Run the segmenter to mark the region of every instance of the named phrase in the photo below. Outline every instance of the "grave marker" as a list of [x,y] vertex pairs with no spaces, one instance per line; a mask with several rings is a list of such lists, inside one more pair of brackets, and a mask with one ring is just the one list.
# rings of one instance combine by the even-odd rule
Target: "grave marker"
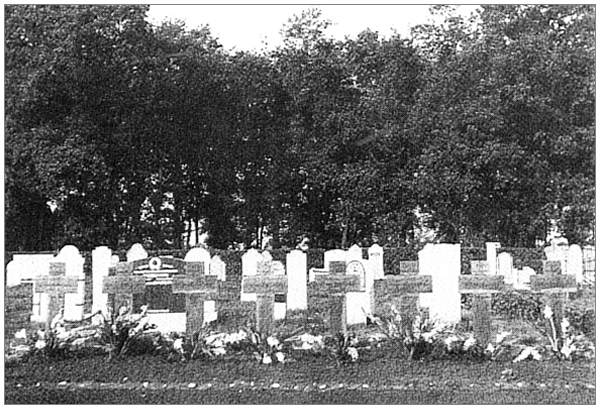
[[217,299],[218,289],[218,276],[205,275],[205,263],[201,262],[186,262],[184,268],[184,274],[180,274],[173,277],[172,292],[175,294],[185,293],[186,313],[186,333],[191,336],[204,325],[205,306],[205,301],[213,301]]
[[418,275],[418,266],[416,262],[406,262],[400,269],[406,272],[404,275],[396,276],[389,275],[379,280],[375,280],[374,287],[376,313],[381,313],[385,304],[390,304],[399,310],[401,318],[401,325],[404,330],[410,330],[414,319],[418,312],[419,293],[432,292],[432,276]]
[[68,293],[77,293],[78,289],[78,276],[66,276],[66,263],[62,262],[50,262],[49,275],[45,275],[39,276],[34,279],[34,292],[46,294],[48,298],[48,311],[46,317],[46,330],[50,329],[50,325],[55,316],[62,310],[64,311],[65,305],[65,295]]
[[472,275],[461,275],[459,278],[459,290],[461,294],[473,294],[473,302],[472,306],[474,335],[476,340],[484,347],[488,346],[491,336],[491,294],[499,292],[504,289],[504,280],[502,276],[496,275],[486,275],[489,274],[487,261],[472,261],[471,266]]
[[286,263],[288,283],[287,306],[288,310],[307,310],[307,254],[299,250],[292,250],[286,257]]
[[558,339],[562,337],[561,330],[561,322],[564,315],[564,300],[568,297],[568,293],[577,291],[577,285],[575,275],[569,275],[561,274],[562,268],[560,260],[551,260],[549,261],[544,261],[543,268],[543,275],[532,275],[530,278],[532,291],[542,293],[545,305],[551,307],[553,314],[553,320],[557,334]]
[[355,291],[360,291],[360,278],[355,275],[346,275],[346,263],[343,261],[333,261],[329,263],[329,270],[317,270],[318,274],[314,277],[319,291],[319,295],[328,299],[328,322],[330,330],[335,334],[339,332],[345,335],[347,332],[347,323],[346,294]]
[[126,305],[130,310],[133,309],[133,297],[137,294],[143,294],[145,291],[145,278],[141,275],[133,275],[133,264],[125,262],[120,262],[115,266],[109,268],[109,275],[103,278],[103,292],[108,294],[108,305],[112,308],[113,314],[116,314],[121,306]]
[[275,294],[287,293],[287,276],[277,273],[282,267],[280,262],[266,261],[262,261],[258,263],[257,275],[252,275],[244,276],[242,280],[242,294],[247,293],[252,293],[256,294],[256,314],[257,330],[264,335],[270,333],[274,319],[274,314]]

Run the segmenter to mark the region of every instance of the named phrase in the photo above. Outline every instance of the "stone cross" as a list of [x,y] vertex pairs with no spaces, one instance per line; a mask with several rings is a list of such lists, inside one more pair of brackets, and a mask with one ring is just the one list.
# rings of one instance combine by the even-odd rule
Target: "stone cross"
[[559,340],[561,337],[561,322],[564,315],[564,302],[569,292],[577,292],[576,275],[569,275],[561,274],[562,270],[561,261],[555,260],[553,261],[544,261],[543,268],[543,275],[532,275],[530,278],[531,286],[531,290],[535,292],[539,292],[543,294],[544,306],[548,306],[552,309],[554,326]]
[[287,276],[277,273],[282,267],[280,262],[266,261],[260,261],[257,266],[257,274],[253,276],[252,275],[244,276],[242,280],[242,293],[253,293],[257,295],[256,308],[256,314],[257,330],[262,334],[267,334],[271,331],[274,319],[274,312],[275,294],[286,293],[288,285]]
[[418,312],[419,293],[425,293],[432,292],[432,277],[428,275],[418,275],[418,263],[409,261],[400,261],[400,271],[404,274],[396,276],[389,275],[380,280],[376,280],[374,287],[376,308],[380,308],[386,303],[394,305],[400,312],[402,329],[406,330],[410,330],[414,319]]
[[204,266],[205,262],[186,262],[184,266],[184,274],[180,274],[173,277],[172,290],[173,294],[184,293],[186,300],[186,332],[188,336],[191,336],[204,325],[204,301],[213,300],[217,299],[218,289],[218,276],[205,275]]
[[65,294],[70,293],[77,293],[78,289],[78,276],[66,276],[66,263],[62,262],[51,262],[49,265],[49,275],[38,276],[34,280],[34,292],[47,294],[49,300],[48,313],[46,319],[46,329],[49,329],[51,323],[54,318],[65,306]]
[[461,275],[459,278],[459,292],[462,294],[473,294],[473,302],[472,306],[474,335],[476,340],[485,348],[491,339],[491,294],[499,292],[504,289],[504,280],[503,276],[497,275],[493,276],[489,274],[488,265],[486,261],[471,261],[471,275]]
[[116,314],[121,306],[126,305],[131,309],[133,306],[133,298],[134,294],[143,294],[145,291],[145,279],[142,275],[133,275],[133,263],[119,262],[117,265],[109,268],[109,276],[103,277],[103,293],[108,294],[109,305],[113,308],[113,314]]
[[360,291],[360,277],[356,275],[346,275],[346,263],[342,261],[331,261],[329,264],[329,270],[317,270],[319,274],[315,276],[315,280],[319,289],[319,293],[328,299],[329,326],[332,333],[336,334],[341,332],[344,336],[347,332],[347,324],[346,293]]

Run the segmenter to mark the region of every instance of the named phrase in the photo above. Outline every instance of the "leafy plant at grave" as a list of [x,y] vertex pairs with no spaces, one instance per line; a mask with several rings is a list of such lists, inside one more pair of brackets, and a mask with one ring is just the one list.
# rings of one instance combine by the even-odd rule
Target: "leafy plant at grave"
[[101,340],[105,346],[110,359],[121,357],[127,354],[131,354],[135,355],[155,352],[163,341],[159,331],[152,331],[157,327],[148,323],[147,306],[141,306],[141,314],[131,314],[129,308],[124,306],[120,308],[116,315],[108,313],[108,317],[104,317],[101,330]]
[[538,321],[541,317],[540,312],[543,306],[543,304],[538,295],[530,292],[514,291],[507,291],[493,294],[492,299],[492,312],[495,314],[500,315],[508,319],[520,319],[534,321]]
[[549,339],[550,345],[546,348],[559,360],[566,360],[571,361],[578,358],[591,359],[595,356],[595,348],[594,343],[590,341],[587,337],[576,330],[569,322],[568,318],[564,317],[560,323],[560,335],[554,319],[554,312],[550,306],[545,306],[543,312],[544,319],[548,322],[549,329],[540,326],[539,330]]
[[336,335],[325,339],[325,351],[327,355],[335,361],[337,365],[357,362],[359,357],[358,341],[355,334],[347,334],[337,333]]
[[575,300],[577,301],[567,303],[565,307],[565,315],[568,319],[573,330],[583,334],[595,341],[596,318],[595,315],[594,303],[590,304],[586,304],[586,300]]
[[283,351],[283,343],[279,341],[279,339],[274,336],[270,336],[266,337],[257,331],[249,329],[248,332],[249,346],[253,356],[259,363],[267,364],[276,363],[283,363],[285,360],[285,354]]
[[392,306],[390,309],[391,313],[381,317],[372,317],[371,319],[386,336],[391,345],[399,351],[402,357],[410,359],[418,360],[429,354],[433,351],[433,347],[434,337],[444,329],[441,326],[428,319],[422,320],[420,314],[416,316],[411,326],[405,325],[400,314],[396,308]]

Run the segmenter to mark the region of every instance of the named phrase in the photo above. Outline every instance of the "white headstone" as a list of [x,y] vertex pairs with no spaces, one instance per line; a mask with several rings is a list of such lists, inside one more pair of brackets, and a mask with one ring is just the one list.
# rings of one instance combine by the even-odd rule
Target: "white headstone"
[[49,271],[49,263],[55,257],[51,254],[14,254],[12,259],[7,266],[7,286],[12,286],[20,284],[22,282],[31,282],[36,276],[43,275],[48,275]]
[[[286,303],[278,302],[274,302],[274,319],[277,320],[285,319],[286,313],[287,308]],[[274,274],[281,275],[285,275],[286,271],[285,272],[285,267],[282,262],[278,261],[273,261],[272,266],[272,271],[274,271]]]
[[504,276],[504,282],[507,284],[514,284],[515,281],[513,263],[513,256],[509,253],[503,252],[498,255],[498,275]]
[[362,253],[362,248],[355,244],[354,245],[350,247],[346,253],[346,262],[348,263],[351,261],[356,260],[361,261],[363,260]]
[[218,255],[216,255],[211,258],[210,265],[210,269],[211,275],[215,275],[216,276],[222,281],[226,281],[226,265]]
[[383,247],[375,243],[371,246],[368,250],[369,263],[375,280],[384,279]]
[[262,255],[262,260],[266,262],[273,261],[273,258],[271,254],[268,250],[266,250],[262,252],[261,257]]
[[419,295],[421,306],[429,308],[429,314],[432,319],[447,323],[458,323],[461,318],[461,308],[459,288],[459,278],[461,271],[460,244],[435,244],[429,243],[418,253],[419,269],[419,275],[428,275],[432,276],[432,293],[423,293]]
[[[373,272],[368,261],[362,258],[362,250],[359,246],[355,244],[346,252],[346,259],[347,267],[353,262],[359,262],[362,266],[361,273],[356,274],[361,278],[361,288],[365,291],[357,292],[350,292],[346,294],[347,323],[350,325],[357,324],[366,324],[366,318],[371,313],[373,301],[373,289],[374,283],[373,276]],[[353,272],[347,270],[347,274]]]
[[517,271],[517,279],[514,285],[515,289],[524,290],[530,290],[530,277],[536,274],[532,268],[526,266],[521,269]]
[[107,308],[108,302],[108,294],[103,293],[103,281],[104,277],[108,276],[109,269],[112,264],[112,251],[107,246],[102,246],[95,248],[92,252],[92,289],[93,293],[92,304],[92,313],[100,311],[106,316],[108,312]]
[[202,262],[204,265],[204,273],[207,275],[215,275],[210,273],[210,265],[211,257],[209,251],[204,248],[200,247],[196,247],[189,250],[184,257],[184,261],[189,262]]
[[119,256],[115,254],[111,256],[111,267],[114,266],[116,266],[120,261]]
[[144,249],[143,245],[139,243],[134,243],[131,247],[127,252],[126,256],[127,262],[130,262],[143,259],[148,258],[148,254],[146,250]]
[[583,283],[584,279],[583,268],[583,252],[581,246],[574,244],[569,247],[568,251],[567,264],[567,274],[574,275],[578,284]]
[[[249,249],[246,253],[242,255],[241,259],[242,263],[242,275],[257,275],[257,270],[258,262],[263,260],[263,256],[255,249]],[[250,293],[241,293],[241,301],[256,301],[256,294]]]
[[324,263],[323,265],[325,269],[329,269],[329,263],[333,261],[346,261],[346,251],[339,249],[335,249],[333,250],[329,250],[324,252]]
[[499,266],[498,267],[497,251],[501,245],[499,242],[486,242],[486,259],[488,263],[488,267],[489,275],[497,275]]
[[568,242],[565,238],[556,238],[552,240],[550,246],[545,247],[544,250],[547,260],[552,261],[561,261],[561,270],[562,274],[567,274],[567,264],[569,247]]
[[85,257],[82,257],[78,249],[72,245],[67,245],[61,249],[57,256],[51,261],[65,263],[66,271],[66,276],[74,276],[78,278],[78,289],[77,293],[69,293],[65,294],[65,299],[64,318],[67,320],[79,320],[83,319],[83,315],[85,296],[85,277],[83,269],[85,261]]
[[288,283],[287,304],[287,310],[307,310],[307,254],[299,250],[292,250],[286,257],[286,263]]
[[[194,247],[187,252],[184,258],[184,262],[199,262],[203,263],[204,267],[204,275],[217,275],[216,272],[210,271],[211,257],[209,251],[204,248],[200,247]],[[204,323],[208,323],[217,320],[217,315],[216,302],[212,300],[208,301],[204,301]]]

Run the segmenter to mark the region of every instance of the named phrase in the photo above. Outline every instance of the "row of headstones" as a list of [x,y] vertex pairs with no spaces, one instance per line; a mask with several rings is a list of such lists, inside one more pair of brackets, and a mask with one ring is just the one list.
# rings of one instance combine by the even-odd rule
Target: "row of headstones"
[[[582,249],[580,245],[575,244],[569,245],[563,240],[553,240],[550,245],[544,248],[544,251],[547,261],[560,261],[562,274],[568,274],[574,276],[578,284],[582,284],[587,280],[593,279],[595,274],[585,274],[584,249],[587,253],[594,252],[594,247]],[[500,243],[494,242],[488,242],[486,245],[486,260],[488,263],[491,275],[500,275],[504,277],[505,283],[511,285],[516,289],[530,289],[530,277],[536,274],[535,270],[527,265],[520,268],[514,268],[513,256],[507,252],[496,253],[500,247]]]
[[[356,245],[347,251],[333,250],[325,253],[325,265],[328,269],[310,269],[309,281],[327,289],[326,293],[332,296],[329,313],[336,318],[336,326],[344,331],[346,323],[364,323],[366,314],[371,313],[382,300],[396,302],[404,309],[415,304],[416,299],[420,299],[421,306],[427,307],[432,317],[449,322],[458,322],[460,318],[460,293],[473,292],[491,294],[504,279],[493,271],[489,262],[483,269],[481,262],[475,262],[474,275],[498,276],[485,278],[460,277],[460,245],[440,244],[426,246],[419,254],[419,262],[401,262],[402,272],[410,276],[422,276],[412,278],[383,276],[383,250],[377,245],[370,247],[368,260],[362,260],[362,250]],[[287,275],[281,262],[273,262],[269,253],[250,250],[242,257],[243,289],[240,295],[241,301],[257,301],[257,321],[268,321],[285,317],[285,309],[307,309],[306,271],[306,255],[300,251],[293,251],[286,257]],[[64,305],[66,319],[79,319],[83,313],[83,258],[74,246],[66,246],[57,256],[52,258],[46,271],[37,271],[43,276],[36,284],[35,293],[40,301],[34,307],[34,318],[42,320],[52,316],[57,305]],[[93,310],[105,310],[108,301],[107,278],[111,269],[118,267],[118,259],[107,247],[100,247],[93,251]],[[200,263],[204,274],[216,276],[221,281],[225,281],[225,265],[217,256],[213,257],[204,249],[194,248],[186,256],[184,260],[187,264]],[[126,255],[129,263],[147,259],[148,253],[139,245],[133,245]],[[213,300],[205,300],[202,307],[204,322],[217,318]],[[279,292],[287,294],[287,303],[278,311],[274,302],[274,295]],[[157,325],[175,324],[173,314],[165,314]],[[127,292],[122,281],[112,292]],[[189,321],[190,312],[178,316],[179,321]],[[344,275],[352,276],[350,281],[340,278]],[[352,264],[358,267],[355,272],[348,268]],[[192,290],[188,293],[201,293],[206,290]],[[270,276],[269,278],[257,277],[253,283],[252,276]],[[484,296],[481,305],[488,305]],[[153,315],[154,320],[160,319],[158,315]]]

